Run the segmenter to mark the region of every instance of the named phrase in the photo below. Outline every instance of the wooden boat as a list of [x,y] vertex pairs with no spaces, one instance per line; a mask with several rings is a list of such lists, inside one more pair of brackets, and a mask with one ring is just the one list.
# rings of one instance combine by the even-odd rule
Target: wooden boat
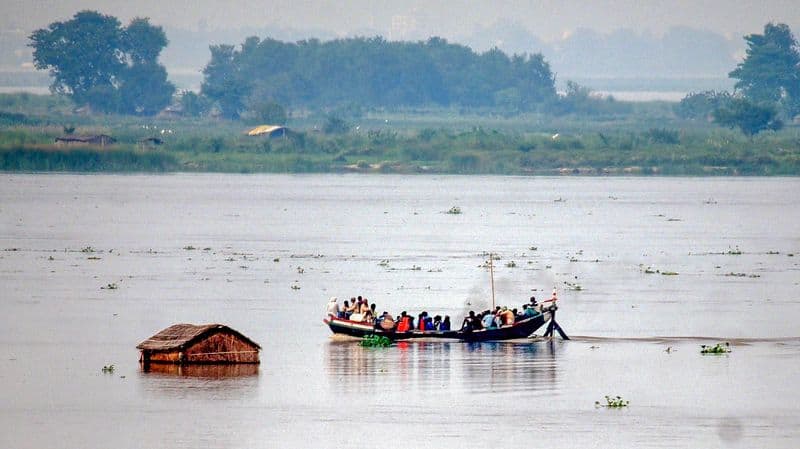
[[415,330],[404,332],[397,332],[393,330],[386,330],[369,322],[353,321],[330,316],[322,321],[329,326],[333,334],[345,335],[359,338],[370,335],[384,336],[392,340],[431,339],[448,339],[472,342],[495,341],[526,338],[547,323],[557,307],[553,304],[541,310],[534,316],[516,321],[514,324],[494,328],[474,330],[425,331]]
[[[545,336],[550,336],[555,329],[564,339],[569,339],[555,321],[555,313],[557,309],[555,291],[554,289],[553,298],[536,307],[536,315],[517,320],[512,324],[494,328],[484,328],[476,330],[468,329],[441,331],[431,331],[413,330],[402,332],[398,332],[393,329],[387,330],[373,322],[368,322],[343,319],[330,315],[322,321],[328,325],[334,334],[346,335],[359,338],[371,335],[384,336],[392,340],[431,339],[452,339],[470,342],[496,341],[527,338],[548,322],[548,326]],[[492,298],[492,310],[495,306],[493,267],[493,255],[489,254],[488,262],[491,280]]]

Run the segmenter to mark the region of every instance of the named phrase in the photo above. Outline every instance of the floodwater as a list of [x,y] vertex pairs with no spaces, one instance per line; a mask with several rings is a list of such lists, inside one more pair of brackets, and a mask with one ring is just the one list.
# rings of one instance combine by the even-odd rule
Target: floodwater
[[[590,178],[320,175],[0,175],[0,448],[360,448],[391,444],[444,448],[484,447],[611,448],[796,448],[800,442],[800,199],[798,178]],[[484,251],[497,252],[495,284],[498,303],[518,307],[532,294],[543,299],[557,286],[560,298],[559,322],[573,341],[526,340],[500,343],[416,342],[372,350],[332,337],[321,321],[328,297],[367,296],[382,310],[450,314],[458,324],[466,309],[486,309],[491,296]],[[225,322],[263,345],[260,367],[163,367],[147,374],[139,368],[136,344],[170,324]],[[700,355],[700,345],[731,342],[730,355]],[[595,406],[606,395],[621,396],[631,404],[620,409]],[[457,205],[462,214],[444,213]],[[113,363],[113,374],[101,370]]]

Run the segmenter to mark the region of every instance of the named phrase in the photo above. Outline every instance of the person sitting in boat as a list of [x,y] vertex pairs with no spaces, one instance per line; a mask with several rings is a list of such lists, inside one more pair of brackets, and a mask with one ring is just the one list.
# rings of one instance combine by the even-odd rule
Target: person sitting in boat
[[468,332],[479,329],[480,324],[478,319],[475,314],[475,312],[470,310],[468,316],[465,317],[461,327],[462,331]]
[[386,331],[392,331],[396,325],[395,321],[392,317],[388,312],[384,311],[382,315],[378,318],[376,322],[376,326]]
[[338,304],[338,298],[336,297],[331,297],[327,306],[327,314],[332,317],[339,317],[339,312],[340,312]]
[[433,320],[430,316],[426,316],[424,320],[424,327],[425,331],[431,331],[435,330],[435,328],[433,324]]
[[397,324],[397,332],[406,332],[410,331],[413,327],[413,318],[407,315],[407,311],[403,311],[401,314]]
[[425,331],[425,319],[426,319],[428,315],[426,311],[424,311],[419,314],[418,319],[417,326],[418,324],[418,330],[423,331]]
[[528,304],[524,304],[523,307],[522,317],[523,319],[535,316],[537,313],[535,306],[529,306]]
[[536,296],[531,296],[529,301],[530,307],[536,308],[538,305],[537,301],[535,297]]
[[502,306],[497,306],[491,314],[492,314],[494,321],[494,327],[499,327],[502,325],[502,321],[500,317],[500,314],[502,310]]
[[365,298],[360,301],[360,303],[358,312],[362,314],[362,319],[366,317],[371,314],[371,308],[370,310],[369,304],[366,298]]
[[362,303],[360,310],[362,317],[362,322],[373,322],[375,315],[374,311],[374,307],[370,307],[370,306],[366,298],[365,298]]
[[487,311],[482,312],[481,317],[482,317],[481,321],[484,328],[489,329],[496,327],[495,322],[495,315],[489,310],[485,310]]
[[352,314],[357,313],[357,308],[358,306],[356,302],[356,298],[352,297],[350,301],[350,305],[345,308],[345,318],[349,320],[352,315]]
[[441,325],[442,319],[441,315],[436,315],[433,319],[433,326],[434,330],[439,331],[441,330]]
[[474,324],[474,328],[475,330],[479,330],[484,329],[484,327],[482,323],[482,318],[480,314],[477,314],[476,317]]
[[500,326],[510,325],[514,324],[514,313],[506,307],[504,305],[497,317],[500,319]]
[[445,316],[438,330],[443,331],[447,331],[451,330],[450,316],[446,315]]

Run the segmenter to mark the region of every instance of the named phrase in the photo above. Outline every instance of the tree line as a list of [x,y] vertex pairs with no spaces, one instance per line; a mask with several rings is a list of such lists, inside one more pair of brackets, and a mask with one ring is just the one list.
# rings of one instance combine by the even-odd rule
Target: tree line
[[408,107],[431,106],[495,107],[519,111],[540,111],[556,98],[555,77],[541,54],[508,56],[497,48],[478,54],[466,46],[450,43],[441,38],[431,38],[424,42],[391,42],[380,37],[340,39],[324,42],[314,39],[295,42],[288,42],[250,37],[238,48],[232,45],[216,45],[211,47],[211,60],[203,71],[202,95],[217,103],[225,117],[234,118],[266,101],[297,107],[328,108],[353,104],[366,107]]
[[[396,42],[377,37],[361,37],[324,41],[313,39],[291,42],[250,37],[240,45],[223,44],[210,46],[211,58],[202,71],[204,76],[200,93],[184,92],[179,98],[186,115],[198,115],[213,110],[230,119],[245,118],[279,124],[287,121],[286,109],[356,110],[362,108],[433,107],[484,108],[511,113],[538,112],[556,115],[625,114],[631,108],[610,98],[600,99],[585,87],[568,81],[566,93],[556,93],[556,77],[542,54],[506,54],[497,48],[481,53],[438,37],[416,42]],[[35,68],[49,70],[53,80],[50,90],[67,96],[79,105],[89,105],[96,111],[153,116],[175,99],[175,87],[168,80],[165,68],[157,60],[168,41],[162,27],[151,25],[147,18],[136,18],[124,27],[117,18],[92,11],[80,11],[71,19],[34,31],[30,36]],[[749,136],[768,129],[777,129],[800,113],[800,48],[788,25],[768,23],[763,33],[744,36],[748,46],[746,57],[728,76],[737,81],[734,92],[704,92],[688,94],[675,108],[676,115],[688,119],[704,118],[724,126],[738,127]]]
[[739,129],[745,134],[751,136],[765,130],[777,130],[800,113],[800,46],[787,25],[770,23],[764,26],[763,34],[752,34],[744,37],[748,46],[745,59],[733,70],[729,73],[729,77],[736,80],[734,92],[721,91],[709,91],[689,94],[677,105],[675,111],[678,116],[689,119],[701,119],[712,120],[721,125]]

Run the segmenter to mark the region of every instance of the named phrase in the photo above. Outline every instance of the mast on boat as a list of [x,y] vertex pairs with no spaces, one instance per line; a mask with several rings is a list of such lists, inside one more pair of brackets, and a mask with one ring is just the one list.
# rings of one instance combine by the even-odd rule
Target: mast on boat
[[490,278],[491,282],[492,304],[492,309],[490,310],[494,311],[495,309],[495,291],[494,287],[493,270],[493,253],[489,252],[489,258]]

